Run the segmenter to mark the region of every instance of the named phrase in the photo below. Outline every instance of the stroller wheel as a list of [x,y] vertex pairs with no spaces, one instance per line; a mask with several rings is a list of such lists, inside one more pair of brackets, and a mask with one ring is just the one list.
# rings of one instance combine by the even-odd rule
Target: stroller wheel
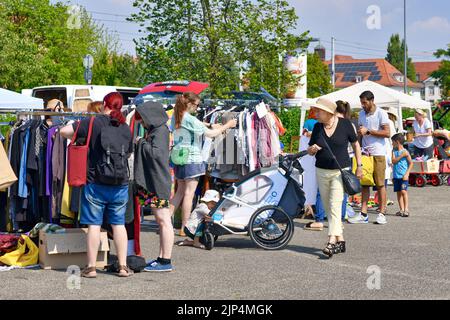
[[279,250],[283,249],[288,245],[294,234],[294,224],[291,217],[281,208],[276,206],[266,206],[257,210],[251,217],[248,228],[250,237],[256,245],[266,250]]
[[206,250],[212,250],[214,246],[215,240],[216,237],[212,234],[208,232],[205,232],[203,236],[203,241],[202,241],[205,246]]

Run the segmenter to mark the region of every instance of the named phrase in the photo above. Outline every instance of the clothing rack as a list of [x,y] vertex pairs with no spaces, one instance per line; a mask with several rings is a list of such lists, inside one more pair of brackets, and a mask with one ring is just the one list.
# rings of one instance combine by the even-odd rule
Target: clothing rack
[[19,110],[14,110],[2,109],[1,111],[0,109],[0,114],[15,114],[19,116],[21,115],[42,116],[72,116],[70,117],[96,116],[100,114],[96,113],[76,112],[65,112],[45,111],[41,110],[37,111]]

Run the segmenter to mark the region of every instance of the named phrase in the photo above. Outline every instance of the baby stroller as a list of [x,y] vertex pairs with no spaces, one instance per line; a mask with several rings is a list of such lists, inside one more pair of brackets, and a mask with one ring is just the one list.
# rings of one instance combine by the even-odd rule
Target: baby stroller
[[225,191],[221,199],[209,214],[211,218],[209,222],[204,221],[204,230],[201,241],[208,250],[212,249],[219,236],[232,234],[237,235],[249,235],[254,243],[261,248],[268,250],[282,250],[288,245],[294,234],[294,226],[293,219],[303,213],[305,198],[304,192],[298,182],[291,177],[294,168],[298,169],[302,174],[303,170],[298,160],[306,154],[305,151],[298,154],[281,157],[279,166],[274,166],[253,171]]

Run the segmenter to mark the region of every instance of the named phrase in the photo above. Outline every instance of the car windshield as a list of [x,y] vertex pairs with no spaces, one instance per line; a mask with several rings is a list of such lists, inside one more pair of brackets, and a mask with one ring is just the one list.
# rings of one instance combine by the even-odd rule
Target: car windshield
[[174,103],[176,99],[176,97],[178,93],[165,91],[166,92],[154,92],[141,94],[136,96],[133,102],[134,105],[139,105],[149,101],[153,101],[166,100],[169,102]]

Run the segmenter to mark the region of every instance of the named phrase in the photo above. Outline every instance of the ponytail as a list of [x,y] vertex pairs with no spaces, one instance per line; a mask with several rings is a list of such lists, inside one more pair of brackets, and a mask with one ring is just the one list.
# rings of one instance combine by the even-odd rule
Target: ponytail
[[341,114],[345,117],[343,118],[350,119],[351,117],[351,108],[349,103],[341,100],[340,100],[336,102],[337,108],[336,107],[336,112]]
[[111,110],[110,117],[115,120],[120,124],[125,124],[126,120],[121,111],[121,110],[123,106],[123,99],[121,94],[117,92],[112,92],[105,96],[104,101],[104,110],[109,109]]
[[179,129],[181,127],[181,123],[185,112],[186,112],[188,107],[188,103],[194,103],[198,100],[200,100],[200,97],[196,94],[192,92],[186,92],[182,94],[177,96],[175,105],[174,109],[175,125],[175,129]]

